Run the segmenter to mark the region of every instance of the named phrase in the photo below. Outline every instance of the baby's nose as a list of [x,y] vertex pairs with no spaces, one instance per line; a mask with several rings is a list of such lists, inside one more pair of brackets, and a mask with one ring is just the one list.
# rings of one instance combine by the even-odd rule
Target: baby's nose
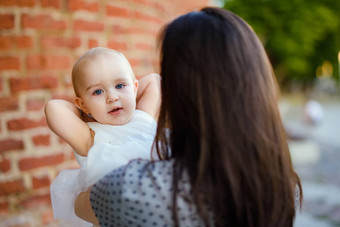
[[117,93],[113,91],[109,91],[108,93],[107,91],[107,98],[106,102],[108,103],[117,101],[119,98],[118,94]]

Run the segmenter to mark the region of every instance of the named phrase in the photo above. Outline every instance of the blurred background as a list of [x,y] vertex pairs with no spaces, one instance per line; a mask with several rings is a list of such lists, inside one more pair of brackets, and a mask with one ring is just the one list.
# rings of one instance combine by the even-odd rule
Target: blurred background
[[304,192],[304,201],[302,209],[298,214],[295,225],[297,227],[319,227],[340,226],[340,97],[339,93],[340,83],[340,1],[328,0],[321,1],[311,0],[295,0],[291,1],[275,0],[227,0],[222,3],[224,7],[238,14],[250,24],[261,40],[267,52],[274,69],[281,91],[281,97],[279,104],[284,124],[286,128],[293,163],[296,170],[301,179]]
[[302,210],[297,217],[295,227],[340,226],[340,97],[339,93],[340,63],[340,2],[333,0],[295,0],[291,1],[275,0],[161,0],[0,0],[0,226],[12,227],[51,226],[59,226],[53,219],[49,194],[49,186],[60,170],[77,167],[71,148],[48,129],[43,111],[45,103],[52,98],[60,98],[72,101],[74,96],[70,79],[71,69],[77,58],[90,48],[97,46],[109,47],[124,53],[129,60],[138,78],[158,70],[157,36],[160,28],[169,21],[182,13],[208,5],[223,7],[232,11],[244,18],[253,28],[260,38],[265,47],[274,69],[281,91],[279,105],[287,133],[294,166],[302,180],[305,198]]

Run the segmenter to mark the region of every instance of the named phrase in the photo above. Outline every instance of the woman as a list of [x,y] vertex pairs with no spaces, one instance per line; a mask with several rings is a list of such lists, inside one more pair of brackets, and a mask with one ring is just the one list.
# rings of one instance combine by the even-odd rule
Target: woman
[[101,225],[156,226],[282,226],[292,226],[295,214],[295,200],[302,190],[299,178],[293,169],[283,127],[277,105],[278,89],[270,63],[262,45],[248,24],[231,12],[216,8],[204,8],[199,12],[191,12],[176,19],[164,28],[161,38],[161,78],[162,100],[156,137],[154,145],[161,160],[152,162],[136,160],[125,166],[112,172],[95,184],[90,192],[81,193],[76,203],[76,213],[81,217],[95,222],[99,220]]

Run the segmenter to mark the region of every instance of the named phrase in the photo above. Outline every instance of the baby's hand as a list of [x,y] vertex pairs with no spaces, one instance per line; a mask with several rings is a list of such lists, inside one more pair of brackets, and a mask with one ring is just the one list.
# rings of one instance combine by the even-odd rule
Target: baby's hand
[[52,131],[67,142],[79,155],[85,156],[92,145],[91,131],[89,130],[89,126],[84,121],[93,121],[93,120],[77,108],[73,103],[63,100],[49,100],[45,107],[45,112],[48,125]]
[[150,115],[156,119],[158,118],[159,111],[161,98],[160,87],[160,81],[161,79],[159,75],[154,73],[155,74],[150,74],[141,78],[139,81],[139,86],[137,94],[137,109],[139,109],[150,114]]

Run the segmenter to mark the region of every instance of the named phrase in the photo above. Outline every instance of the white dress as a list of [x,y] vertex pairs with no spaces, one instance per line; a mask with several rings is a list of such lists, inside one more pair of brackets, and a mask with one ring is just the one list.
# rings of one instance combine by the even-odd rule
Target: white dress
[[95,122],[88,122],[89,127],[95,132],[94,143],[96,146],[90,149],[87,157],[80,156],[75,153],[76,159],[80,165],[80,169],[65,170],[61,171],[51,185],[51,196],[54,218],[59,220],[61,226],[91,226],[93,225],[77,217],[74,212],[74,203],[77,196],[80,192],[85,191],[91,186],[108,173],[121,166],[128,164],[131,160],[140,158],[150,160],[151,156],[151,149],[156,131],[157,123],[150,115],[140,110],[136,110],[132,119],[127,124],[119,126],[106,125]]

